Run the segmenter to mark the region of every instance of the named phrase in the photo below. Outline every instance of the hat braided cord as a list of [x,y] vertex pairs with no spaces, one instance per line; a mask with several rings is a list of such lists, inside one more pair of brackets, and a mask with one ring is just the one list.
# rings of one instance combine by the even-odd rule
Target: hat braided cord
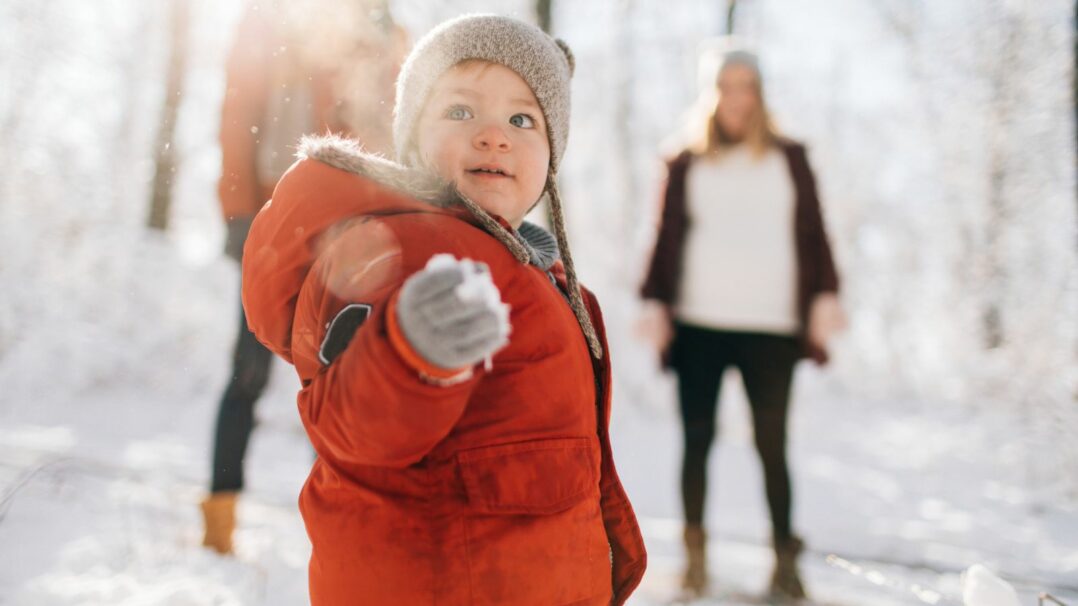
[[571,307],[586,338],[591,352],[595,359],[601,359],[603,355],[603,350],[589,313],[584,303],[567,239],[560,196],[554,171],[550,169],[548,173],[546,190],[549,194],[551,211],[553,218],[555,234],[566,271],[570,303]]

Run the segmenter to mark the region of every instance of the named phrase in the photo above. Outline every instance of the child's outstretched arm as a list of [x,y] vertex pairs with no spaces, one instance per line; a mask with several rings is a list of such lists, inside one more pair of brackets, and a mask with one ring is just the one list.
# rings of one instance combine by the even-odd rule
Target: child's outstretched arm
[[[476,365],[508,343],[508,311],[485,265],[438,254],[426,266],[401,282],[407,270],[378,271],[348,255],[337,254],[349,258],[346,294],[329,279],[321,291],[344,296],[344,303],[371,303],[372,312],[341,354],[306,386],[300,396],[300,409],[306,428],[319,453],[339,463],[401,467],[416,463],[447,435],[459,418],[477,381]],[[398,276],[396,280],[382,285],[386,278],[374,279],[374,292],[354,268],[364,268],[367,272]],[[380,264],[400,263],[388,254],[373,254]],[[376,228],[359,227],[368,243]],[[339,266],[316,273],[341,274]],[[327,309],[326,304],[312,301],[313,308]]]

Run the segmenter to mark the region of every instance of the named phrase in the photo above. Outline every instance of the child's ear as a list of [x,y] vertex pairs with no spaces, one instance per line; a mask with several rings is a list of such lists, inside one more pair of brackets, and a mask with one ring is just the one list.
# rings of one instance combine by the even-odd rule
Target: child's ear
[[567,61],[571,77],[574,74],[575,68],[575,58],[570,48],[566,42],[559,38],[555,38],[554,40],[557,45],[562,51]]

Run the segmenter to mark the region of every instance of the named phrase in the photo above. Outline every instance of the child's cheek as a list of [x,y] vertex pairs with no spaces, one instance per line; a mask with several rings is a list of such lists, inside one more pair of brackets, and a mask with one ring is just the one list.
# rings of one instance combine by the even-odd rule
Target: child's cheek
[[442,178],[450,180],[455,179],[453,160],[455,156],[444,133],[439,132],[433,134],[424,150],[424,159]]
[[449,180],[456,180],[459,175],[457,156],[452,149],[442,145],[434,151],[433,164],[435,169],[442,178]]

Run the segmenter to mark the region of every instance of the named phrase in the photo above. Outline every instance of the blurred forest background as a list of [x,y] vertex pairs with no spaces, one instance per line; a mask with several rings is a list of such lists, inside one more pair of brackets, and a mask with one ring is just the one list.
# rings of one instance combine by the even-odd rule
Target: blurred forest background
[[[997,453],[1014,466],[1032,503],[1078,503],[1078,181],[1076,173],[1075,3],[1070,0],[737,0],[608,0],[568,1],[392,0],[392,14],[417,39],[436,23],[463,12],[493,11],[538,21],[571,45],[576,57],[570,142],[562,173],[568,228],[581,277],[604,303],[615,361],[617,405],[645,418],[666,414],[672,391],[650,352],[631,335],[639,304],[636,291],[654,235],[663,157],[675,151],[710,82],[700,61],[730,36],[759,53],[769,101],[780,129],[809,145],[851,320],[827,371],[808,370],[819,393],[837,394],[868,410],[944,410],[960,436],[987,418],[1005,419]],[[0,425],[22,419],[28,410],[51,410],[58,419],[88,400],[137,402],[163,419],[195,401],[207,410],[223,380],[234,325],[237,267],[221,255],[224,234],[215,191],[220,162],[217,132],[224,81],[223,62],[242,4],[239,0],[9,0],[0,4]],[[335,21],[331,0],[307,0],[310,18]],[[124,425],[128,408],[104,409],[109,426]]]
[[[733,34],[761,55],[768,96],[781,129],[810,146],[852,321],[834,365],[834,382],[863,395],[944,401],[975,410],[1011,407],[1024,422],[1037,483],[1074,482],[1078,474],[1059,474],[1061,463],[1077,469],[1078,264],[1075,162],[1074,5],[1068,1],[962,0],[825,0],[808,4],[778,0],[737,1]],[[207,380],[198,363],[203,335],[224,329],[214,318],[231,291],[232,267],[218,255],[224,235],[214,190],[219,162],[216,132],[223,82],[222,60],[242,3],[201,0],[54,2],[7,2],[0,6],[0,244],[0,380],[11,403],[44,393],[71,393],[122,383],[152,392],[184,366],[189,384]],[[617,347],[628,350],[635,291],[652,238],[663,154],[672,151],[700,90],[698,60],[728,29],[729,5],[715,1],[610,0],[575,3],[398,0],[391,10],[416,38],[445,17],[474,10],[494,10],[527,18],[546,12],[551,31],[569,41],[578,59],[570,146],[563,173],[569,204],[569,224],[584,276],[610,308]],[[168,211],[149,218],[162,189],[172,197]]]

